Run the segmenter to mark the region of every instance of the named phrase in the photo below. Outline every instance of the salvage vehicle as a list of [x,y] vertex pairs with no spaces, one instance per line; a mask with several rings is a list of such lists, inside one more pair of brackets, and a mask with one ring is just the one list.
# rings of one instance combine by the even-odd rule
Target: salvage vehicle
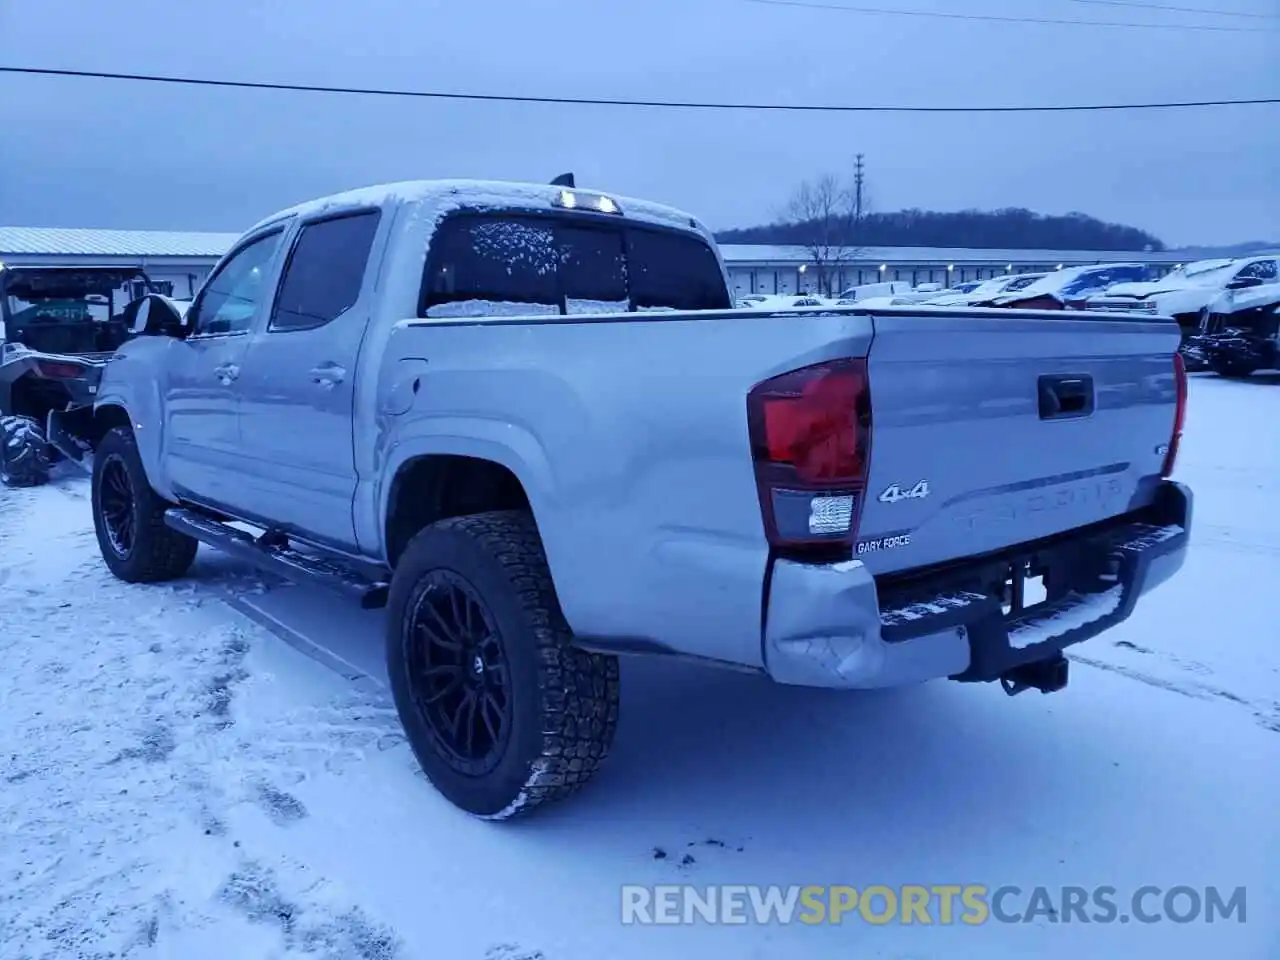
[[1069,267],[1052,272],[1024,287],[975,300],[970,305],[1029,309],[1086,309],[1089,298],[1119,283],[1140,282],[1152,279],[1154,268],[1142,263],[1115,263],[1111,264]]
[[122,288],[140,280],[146,290],[153,287],[142,269],[120,267],[0,264],[0,483],[9,486],[34,486],[46,482],[51,465],[62,457],[82,464],[95,439],[93,404],[102,370],[114,350],[132,336],[130,307],[117,314],[115,307]]
[[1280,306],[1238,312],[1231,317],[1232,325],[1219,328],[1194,338],[1190,346],[1202,356],[1206,365],[1220,376],[1230,378],[1245,378],[1260,370],[1280,370]]
[[890,687],[939,679],[1000,683],[1007,693],[1062,690],[1069,676],[1064,650],[1126,620],[1141,595],[1176,574],[1188,548],[1192,492],[1172,479],[1187,401],[1176,326],[1167,318],[936,308],[736,310],[715,239],[699,220],[666,206],[568,186],[429,180],[358,190],[290,208],[253,226],[210,273],[183,323],[154,324],[120,349],[104,374],[94,412],[105,432],[94,459],[91,508],[103,562],[122,581],[155,582],[186,575],[201,541],[295,581],[321,583],[385,614],[386,663],[396,706],[415,757],[438,790],[465,812],[501,820],[576,791],[602,766],[618,723],[621,655],[679,656],[762,674],[780,683],[843,689]]
[[1183,353],[1190,370],[1210,366],[1202,348],[1202,334],[1213,334],[1225,327],[1249,328],[1254,320],[1268,315],[1280,302],[1280,257],[1272,255],[1245,258],[1198,261],[1181,266],[1158,280],[1142,283],[1120,283],[1087,301],[1090,310],[1146,313],[1172,316],[1183,330]]

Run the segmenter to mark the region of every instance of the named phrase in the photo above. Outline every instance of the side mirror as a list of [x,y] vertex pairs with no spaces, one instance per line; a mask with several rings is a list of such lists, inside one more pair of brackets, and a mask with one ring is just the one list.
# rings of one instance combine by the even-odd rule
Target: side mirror
[[1233,290],[1246,289],[1262,285],[1263,281],[1260,277],[1238,277],[1229,282],[1226,286],[1226,289]]
[[165,336],[179,338],[185,337],[187,333],[184,315],[163,296],[154,294],[144,297],[138,308],[130,333],[134,335]]

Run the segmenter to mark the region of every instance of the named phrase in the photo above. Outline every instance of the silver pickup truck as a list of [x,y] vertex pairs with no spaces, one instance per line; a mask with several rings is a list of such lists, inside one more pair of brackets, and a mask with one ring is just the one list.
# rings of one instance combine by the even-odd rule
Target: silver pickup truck
[[201,540],[295,580],[318,581],[386,611],[386,656],[396,704],[418,762],[447,799],[482,818],[504,818],[575,791],[601,766],[618,723],[619,654],[677,655],[762,673],[781,683],[855,689],[934,680],[1000,681],[1007,692],[1060,690],[1068,676],[1063,650],[1126,619],[1140,595],[1176,573],[1187,549],[1192,494],[1171,479],[1187,398],[1176,324],[1160,318],[1009,310],[820,308],[774,312],[732,309],[724,267],[710,233],[687,213],[574,187],[464,182],[410,182],[342,194],[281,212],[252,228],[218,264],[183,318],[158,297],[140,309],[144,330],[109,362],[99,390],[91,507],[103,558],[115,576],[137,583],[184,576]]

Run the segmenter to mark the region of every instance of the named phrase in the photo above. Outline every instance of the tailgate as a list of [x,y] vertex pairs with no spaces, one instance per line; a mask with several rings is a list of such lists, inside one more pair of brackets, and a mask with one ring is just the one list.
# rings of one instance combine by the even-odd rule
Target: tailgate
[[972,314],[876,315],[868,365],[872,407],[870,471],[859,528],[857,554],[873,573],[887,573],[981,554],[1081,527],[1145,506],[1152,500],[1175,419],[1176,389],[1172,358],[1181,338],[1177,325],[1167,320],[1128,320],[1105,315],[982,311]]

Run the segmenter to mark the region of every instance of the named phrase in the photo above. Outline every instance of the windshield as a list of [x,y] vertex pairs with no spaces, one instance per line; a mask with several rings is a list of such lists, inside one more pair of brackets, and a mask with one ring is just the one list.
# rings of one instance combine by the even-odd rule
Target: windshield
[[1103,290],[1115,284],[1148,281],[1152,275],[1151,269],[1142,265],[1121,265],[1086,271],[1062,286],[1060,292],[1067,297],[1097,290]]
[[113,297],[90,294],[79,297],[33,297],[29,299],[13,295],[5,296],[3,323],[0,327],[0,340],[22,344],[31,349],[51,353],[108,352],[115,349],[119,338],[111,321],[113,314]]
[[1171,272],[1169,276],[1199,277],[1225,270],[1237,262],[1231,259],[1220,259],[1218,260],[1209,260],[1196,262],[1188,264]]
[[431,317],[474,317],[585,314],[644,311],[731,309],[731,304],[721,267],[710,246],[700,236],[620,221],[527,214],[494,214],[458,214],[443,222],[432,239],[422,293],[420,315]]

